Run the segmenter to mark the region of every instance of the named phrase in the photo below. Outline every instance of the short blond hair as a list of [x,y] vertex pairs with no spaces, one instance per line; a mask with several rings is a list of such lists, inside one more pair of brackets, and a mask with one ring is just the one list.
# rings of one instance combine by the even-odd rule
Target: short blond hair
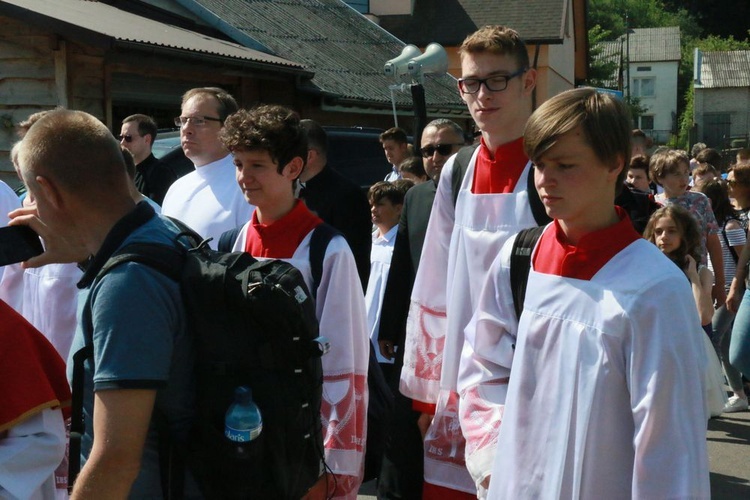
[[583,131],[587,144],[591,147],[598,159],[607,164],[615,165],[620,160],[623,167],[618,177],[618,186],[622,183],[627,173],[631,152],[631,120],[629,111],[623,102],[609,94],[600,92],[592,88],[579,88],[563,92],[544,102],[531,116],[527,122],[524,132],[524,148],[529,158],[533,161],[537,160],[556,143],[559,137],[580,126]]
[[120,145],[105,125],[95,117],[82,111],[58,109],[48,112],[31,126],[19,146],[17,158],[24,181],[27,185],[35,185],[37,174],[52,179],[63,189],[85,200],[93,200],[128,191],[126,168]]
[[487,52],[500,55],[508,55],[514,57],[518,64],[519,68],[529,68],[529,60],[527,48],[525,43],[521,38],[518,32],[509,27],[498,25],[488,25],[483,27],[471,34],[464,40],[459,49],[459,54],[462,60],[465,54],[477,54]]

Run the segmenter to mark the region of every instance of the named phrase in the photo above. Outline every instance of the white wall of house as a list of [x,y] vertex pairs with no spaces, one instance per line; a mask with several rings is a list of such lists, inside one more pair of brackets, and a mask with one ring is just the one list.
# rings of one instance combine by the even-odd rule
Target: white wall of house
[[[705,142],[710,146],[720,148],[729,147],[729,144],[723,144],[717,143],[719,135],[740,136],[746,136],[750,130],[750,88],[704,88],[696,87],[694,97],[694,121],[698,126],[698,141]],[[724,132],[711,131],[712,128],[724,129]],[[728,122],[728,126],[724,127],[720,124]]]
[[674,121],[677,111],[677,97],[678,61],[666,61],[664,62],[634,62],[630,64],[630,92],[632,97],[639,97],[641,106],[646,109],[639,120],[638,127],[644,130],[653,130],[653,137],[659,142],[667,142],[669,134],[673,129]]

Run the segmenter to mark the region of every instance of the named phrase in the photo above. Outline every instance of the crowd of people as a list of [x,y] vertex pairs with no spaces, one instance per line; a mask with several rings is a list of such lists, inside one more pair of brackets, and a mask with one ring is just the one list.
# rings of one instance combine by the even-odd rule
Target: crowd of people
[[[282,259],[298,269],[313,296],[319,331],[331,344],[323,358],[321,421],[326,469],[304,498],[355,499],[363,479],[368,449],[382,449],[371,477],[378,477],[378,499],[558,498],[710,498],[706,427],[708,417],[749,409],[743,374],[750,374],[750,311],[747,232],[750,203],[750,151],[741,151],[730,167],[716,150],[699,145],[690,152],[651,145],[643,131],[634,130],[625,104],[588,87],[562,92],[533,109],[537,75],[520,34],[504,26],[487,26],[468,36],[460,47],[461,75],[457,88],[479,131],[474,138],[448,118],[429,121],[412,147],[404,130],[392,127],[379,137],[391,171],[366,192],[327,165],[328,143],[324,128],[285,106],[266,104],[243,110],[226,90],[209,86],[186,91],[178,118],[182,149],[194,168],[187,175],[159,162],[150,151],[157,134],[155,120],[141,113],[124,118],[117,139],[99,120],[85,112],[59,109],[37,113],[21,124],[11,158],[28,191],[22,200],[0,183],[0,214],[6,224],[31,226],[44,242],[44,253],[0,270],[0,335],[12,349],[2,350],[0,424],[0,497],[41,498],[73,498],[162,498],[163,478],[157,412],[174,436],[186,440],[191,428],[193,348],[179,284],[146,265],[131,261],[99,276],[110,256],[131,243],[172,243],[181,230],[167,216],[184,222],[216,248],[223,236],[231,235],[231,249],[261,259]],[[66,425],[69,421],[71,358],[89,346],[94,356],[84,364],[82,468],[74,484],[67,485]],[[380,370],[395,400],[384,443],[367,448],[368,374]],[[325,223],[337,229],[322,256],[322,277],[313,276],[312,234]],[[186,498],[201,497],[188,473],[183,490]],[[733,394],[728,400],[723,389],[724,376]]]

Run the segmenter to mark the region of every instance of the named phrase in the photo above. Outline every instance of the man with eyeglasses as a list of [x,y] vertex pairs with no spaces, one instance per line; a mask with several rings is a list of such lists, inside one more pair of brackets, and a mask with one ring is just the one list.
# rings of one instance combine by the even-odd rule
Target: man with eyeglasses
[[175,118],[175,125],[180,127],[181,145],[186,157],[193,162],[196,170],[175,181],[169,189],[164,199],[161,213],[181,220],[205,238],[213,238],[209,245],[215,249],[222,233],[246,223],[255,207],[248,204],[237,184],[232,156],[224,146],[219,137],[226,118],[239,109],[235,100],[229,93],[219,88],[205,87],[188,90],[183,96],[180,116]]
[[389,359],[395,359],[393,376],[389,383],[396,394],[396,404],[390,434],[391,438],[384,453],[378,484],[378,496],[385,499],[398,498],[422,498],[423,474],[423,455],[422,436],[416,423],[421,413],[412,408],[412,400],[398,392],[398,382],[404,358],[404,342],[410,295],[419,263],[430,214],[442,168],[449,158],[465,144],[463,131],[459,125],[449,119],[437,119],[428,123],[422,132],[420,148],[424,169],[430,179],[409,189],[405,197],[383,301],[378,337],[378,346],[382,355]]
[[152,154],[152,147],[157,135],[157,125],[152,117],[142,114],[136,114],[126,117],[122,122],[121,131],[118,138],[122,147],[128,150],[132,154],[136,167],[134,183],[138,191],[160,205],[161,205],[168,189],[179,177],[172,168],[164,164]]
[[523,149],[523,130],[532,110],[532,95],[536,80],[536,70],[529,67],[527,48],[517,32],[504,26],[485,26],[466,38],[460,49],[462,78],[458,82],[458,89],[481,133],[481,143],[464,161],[462,152],[448,160],[442,170],[422,252],[421,263],[417,273],[411,298],[400,390],[415,401],[415,408],[423,413],[418,424],[425,435],[425,473],[424,498],[466,499],[484,495],[486,460],[490,464],[494,443],[484,441],[481,431],[464,439],[462,429],[479,429],[474,424],[477,418],[492,426],[500,417],[472,404],[477,398],[457,392],[458,367],[464,343],[464,329],[470,319],[490,265],[505,241],[520,229],[537,225],[529,204],[528,180],[532,167]]

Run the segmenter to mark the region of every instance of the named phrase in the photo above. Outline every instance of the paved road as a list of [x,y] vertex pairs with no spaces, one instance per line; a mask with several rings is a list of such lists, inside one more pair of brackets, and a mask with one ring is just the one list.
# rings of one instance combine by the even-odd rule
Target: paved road
[[[750,499],[750,411],[726,414],[721,417],[710,420],[708,427],[708,445],[710,468],[711,491],[713,500],[731,500]],[[375,481],[363,485],[358,496],[358,500],[375,500]]]
[[734,500],[750,498],[750,411],[726,414],[721,417],[710,420],[708,427],[708,445],[710,468],[712,498],[716,500]]

